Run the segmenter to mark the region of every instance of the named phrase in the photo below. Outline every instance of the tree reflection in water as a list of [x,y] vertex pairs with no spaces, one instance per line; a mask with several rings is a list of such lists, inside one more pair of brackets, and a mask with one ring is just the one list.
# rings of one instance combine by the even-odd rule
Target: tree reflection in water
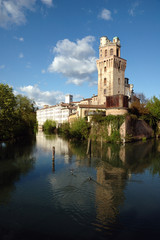
[[10,143],[3,145],[2,143],[0,146],[0,204],[5,204],[10,200],[11,194],[15,189],[15,185],[14,183],[19,180],[21,175],[23,175],[27,174],[30,170],[34,168],[35,161],[35,157],[33,155],[35,141],[32,137],[32,139],[26,139],[25,143],[24,141],[17,143],[12,144]]
[[[155,176],[160,175],[160,141],[137,142],[124,145],[118,144],[96,143],[92,142],[91,151],[90,155],[86,155],[87,146],[87,142],[74,142],[62,139],[56,135],[46,136],[42,132],[37,134],[36,141],[4,146],[0,146],[0,208],[2,219],[0,222],[0,237],[5,235],[5,231],[1,231],[3,226],[10,231],[14,232],[12,240],[20,238],[25,240],[24,235],[25,233],[28,239],[34,238],[45,239],[53,239],[53,237],[64,237],[70,239],[105,239],[110,236],[113,239],[121,239],[117,236],[124,236],[123,231],[130,229],[137,220],[131,224],[134,219],[134,215],[132,212],[132,205],[137,202],[139,205],[139,200],[137,192],[137,182],[141,180],[143,185],[139,189],[143,188],[145,180],[145,173]],[[124,221],[123,216],[128,213],[128,207],[130,211],[129,212],[130,221]],[[151,184],[146,186],[148,191],[154,189]],[[53,145],[55,148],[54,160],[52,153]],[[12,217],[7,208],[9,206],[12,212]],[[142,211],[136,204],[137,212]],[[131,193],[135,200],[129,198]],[[126,207],[126,201],[130,202]],[[137,176],[142,176],[140,180]],[[141,198],[145,194],[141,193]],[[123,212],[125,206],[127,210]],[[130,195],[126,195],[128,191]]]

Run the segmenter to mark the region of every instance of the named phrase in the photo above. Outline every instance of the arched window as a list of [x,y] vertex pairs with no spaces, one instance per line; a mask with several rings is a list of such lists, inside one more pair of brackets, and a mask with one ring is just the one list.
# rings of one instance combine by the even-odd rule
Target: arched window
[[104,68],[104,72],[106,72],[106,65]]
[[105,50],[105,58],[107,55],[107,50]]
[[113,48],[111,48],[110,51],[110,55],[113,55]]

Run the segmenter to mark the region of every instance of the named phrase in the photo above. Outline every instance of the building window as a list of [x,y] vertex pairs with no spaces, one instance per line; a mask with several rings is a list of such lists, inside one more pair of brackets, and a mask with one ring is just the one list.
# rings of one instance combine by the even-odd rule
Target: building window
[[107,50],[105,50],[105,58],[107,55]]
[[119,61],[118,69],[121,69],[121,61]]
[[120,86],[120,78],[118,78],[118,83]]
[[110,55],[113,55],[113,49],[111,47],[110,51]]
[[117,55],[119,58],[119,49],[117,49]]
[[106,65],[104,68],[104,72],[106,72]]
[[104,78],[104,85],[106,85],[106,78]]
[[104,95],[106,95],[106,89],[104,89]]

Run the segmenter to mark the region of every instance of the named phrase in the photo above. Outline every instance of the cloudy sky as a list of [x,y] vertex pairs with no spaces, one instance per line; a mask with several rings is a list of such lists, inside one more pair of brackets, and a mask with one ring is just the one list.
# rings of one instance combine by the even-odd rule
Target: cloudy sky
[[107,36],[111,41],[115,35],[120,38],[121,44],[121,57],[127,60],[126,77],[130,78],[130,83],[134,84],[134,91],[138,94],[142,92],[149,98],[155,95],[159,97],[160,93],[160,79],[159,75],[160,63],[160,49],[159,45],[160,37],[160,0],[99,0],[0,0],[0,83],[6,83],[13,87],[14,91],[25,95],[35,100],[38,106],[45,104],[53,105],[64,100],[65,94],[73,94],[74,101],[89,97],[97,93],[97,75],[96,60],[98,57],[99,40],[101,36]]

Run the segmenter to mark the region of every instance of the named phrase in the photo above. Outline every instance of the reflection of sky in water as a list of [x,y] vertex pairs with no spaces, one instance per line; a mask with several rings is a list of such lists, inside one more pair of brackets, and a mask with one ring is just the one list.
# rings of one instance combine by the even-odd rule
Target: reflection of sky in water
[[[1,147],[0,176],[0,181],[1,185],[0,192],[0,239],[9,239],[13,240],[18,239],[56,239],[57,236],[70,239],[128,239],[134,239],[141,235],[142,239],[160,232],[159,228],[160,216],[160,209],[159,205],[160,199],[160,161],[159,142],[155,143],[153,141],[128,144],[124,146],[108,144],[104,144],[102,149],[98,144],[92,146],[91,158],[86,155],[86,145],[78,143],[71,143],[61,139],[56,136],[44,136],[43,133],[38,133],[36,145],[27,146],[27,143],[21,146]],[[52,147],[55,146],[55,160],[52,159]]]

